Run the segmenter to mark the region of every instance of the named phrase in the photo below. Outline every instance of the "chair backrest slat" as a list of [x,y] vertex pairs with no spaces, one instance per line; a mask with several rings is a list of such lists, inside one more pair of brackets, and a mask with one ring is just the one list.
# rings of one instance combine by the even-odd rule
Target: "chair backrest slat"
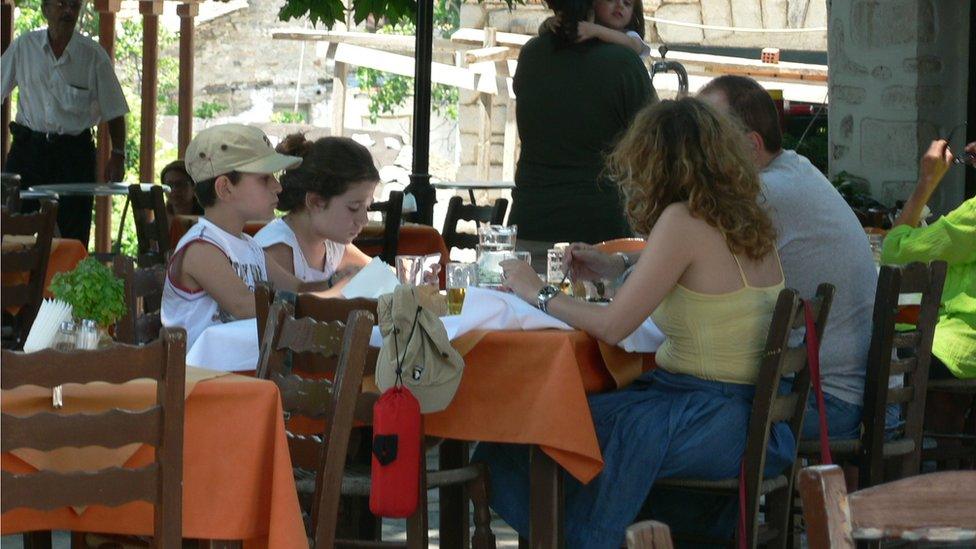
[[117,505],[131,501],[147,501],[154,504],[154,545],[169,549],[181,548],[183,445],[185,387],[185,330],[164,328],[156,342],[140,347],[120,344],[97,350],[64,352],[45,350],[29,354],[3,350],[0,386],[5,392],[26,385],[48,388],[69,383],[86,384],[101,382],[118,384],[144,378],[155,380],[155,403],[143,411],[111,409],[97,415],[52,413],[46,412],[24,417],[2,416],[3,451],[12,446],[44,450],[66,447],[100,446],[117,447],[133,443],[147,443],[155,448],[155,460],[151,465],[138,469],[112,467],[99,470],[65,474],[46,471],[22,475],[4,474],[0,487],[3,510],[24,507],[44,509],[84,505]]
[[113,270],[115,275],[124,281],[124,293],[126,304],[126,315],[116,323],[116,339],[121,342],[135,345],[147,343],[156,339],[162,326],[160,315],[163,289],[166,275],[166,265],[159,264],[137,269],[132,259],[118,254],[113,260]]
[[159,466],[154,463],[138,469],[115,467],[101,470],[95,475],[87,473],[59,473],[51,471],[44,471],[27,475],[14,475],[6,472],[2,473],[4,496],[2,504],[3,512],[20,507],[27,507],[40,510],[48,510],[71,506],[76,507],[96,504],[114,506],[133,501],[157,502],[156,484],[159,473]]
[[[946,262],[939,261],[928,264],[914,263],[901,267],[885,265],[881,267],[876,290],[872,324],[872,338],[870,343],[866,375],[862,422],[863,429],[861,449],[859,482],[865,487],[884,482],[886,470],[895,471],[884,464],[884,444],[894,442],[886,431],[887,405],[899,403],[905,424],[899,438],[912,440],[915,449],[906,456],[899,456],[901,476],[918,474],[920,462],[922,427],[931,350],[946,271]],[[904,294],[922,294],[917,323],[912,331],[898,332],[896,327],[899,305],[899,296]],[[902,387],[891,387],[891,375],[897,375]]]
[[345,328],[341,322],[320,322],[307,317],[298,319],[292,318],[286,318],[285,323],[277,343],[277,349],[286,349],[299,353],[314,353],[328,357],[338,356],[341,351],[342,338]]
[[[64,352],[48,349],[25,355],[4,357],[3,368],[0,368],[0,379],[5,388],[18,380],[20,385],[29,384],[48,388],[69,383],[86,383],[93,379],[119,385],[139,378],[160,379],[163,365],[157,360],[147,360],[147,354],[140,348],[127,345],[119,345],[108,348],[85,352],[76,351]],[[160,349],[153,347],[150,356],[159,353]]]
[[7,414],[0,415],[0,425],[4,434],[2,438],[2,451],[6,452],[21,448],[30,448],[43,451],[48,451],[63,447],[98,446],[113,448],[136,442],[157,446],[161,437],[162,409],[158,406],[143,411],[113,410],[99,414],[76,414],[65,416],[53,413],[41,413],[24,417]]
[[394,266],[399,242],[399,235],[402,218],[403,198],[403,193],[399,191],[392,191],[387,201],[383,202],[374,202],[368,209],[372,212],[383,212],[384,228],[382,236],[378,237],[364,237],[355,239],[354,243],[360,248],[370,246],[381,246],[381,252],[379,256],[386,263]]
[[35,213],[17,214],[3,209],[0,224],[4,236],[35,236],[33,243],[21,248],[3,252],[0,258],[0,268],[4,274],[10,273],[20,276],[27,272],[27,285],[15,284],[5,288],[0,296],[2,308],[19,307],[17,311],[10,315],[11,340],[2,342],[5,348],[21,349],[43,299],[44,286],[53,238],[56,229],[58,205],[50,201],[42,201],[40,211]]
[[316,472],[321,468],[324,442],[320,435],[296,435],[288,432],[288,443],[292,466],[310,471]]
[[[369,312],[374,319],[378,319],[377,310],[377,300],[364,298],[345,299],[339,298],[324,298],[307,293],[298,295],[295,306],[295,313],[297,318],[309,317],[319,321],[327,322],[336,320],[344,321],[352,311],[361,310]],[[295,368],[304,372],[318,374],[326,374],[334,372],[338,364],[334,359],[314,360],[305,360],[305,356],[299,354],[295,359]],[[370,347],[367,351],[366,364],[364,375],[372,375],[374,371],[379,352],[378,348]]]
[[323,419],[332,400],[332,382],[328,380],[319,380],[307,379],[294,375],[284,375],[277,373],[273,373],[270,378],[279,388],[281,394],[283,410],[291,414],[298,414],[317,419]]
[[792,418],[796,411],[797,404],[799,400],[798,394],[793,393],[775,396],[770,412],[770,421],[774,423],[787,420]]
[[137,232],[139,265],[143,267],[165,263],[167,254],[171,251],[171,245],[169,237],[169,220],[165,204],[165,197],[162,187],[154,185],[149,191],[143,191],[139,184],[129,185],[128,193]]
[[490,224],[499,225],[503,224],[508,208],[508,201],[502,198],[496,199],[492,206],[479,206],[471,204],[464,205],[461,196],[453,196],[449,202],[442,234],[447,249],[458,248],[474,248],[478,243],[478,236],[475,234],[459,233],[456,225],[461,221],[473,221],[477,224]]

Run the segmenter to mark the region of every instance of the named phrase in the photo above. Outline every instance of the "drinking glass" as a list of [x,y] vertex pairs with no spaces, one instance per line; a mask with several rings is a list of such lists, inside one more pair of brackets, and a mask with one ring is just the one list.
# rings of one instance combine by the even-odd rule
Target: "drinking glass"
[[447,264],[446,276],[446,280],[448,311],[450,315],[456,315],[461,313],[466,293],[468,287],[477,285],[477,266],[472,263],[451,262]]
[[881,261],[881,255],[884,236],[879,234],[869,233],[867,235],[875,263],[880,265]]
[[398,255],[395,259],[397,278],[400,283],[410,285],[419,286],[423,284],[423,257],[415,255]]

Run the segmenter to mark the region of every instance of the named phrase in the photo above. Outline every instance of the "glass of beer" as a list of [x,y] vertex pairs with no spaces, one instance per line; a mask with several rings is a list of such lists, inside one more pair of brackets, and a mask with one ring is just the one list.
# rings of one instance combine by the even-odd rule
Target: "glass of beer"
[[461,313],[466,292],[467,287],[477,285],[477,265],[473,263],[451,262],[447,264],[445,283],[446,282],[448,310],[450,315],[456,315]]

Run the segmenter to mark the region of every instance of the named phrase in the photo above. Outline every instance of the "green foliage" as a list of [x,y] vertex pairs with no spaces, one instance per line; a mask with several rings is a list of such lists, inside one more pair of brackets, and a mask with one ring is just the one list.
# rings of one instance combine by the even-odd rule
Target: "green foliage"
[[283,123],[304,124],[308,123],[306,112],[286,110],[288,111],[276,111],[272,113],[271,121],[277,123]]
[[54,276],[50,286],[51,291],[54,296],[72,305],[74,316],[78,319],[92,319],[101,326],[106,327],[125,315],[124,281],[116,277],[109,268],[90,256],[79,263],[73,271],[66,273],[59,273]]
[[227,106],[221,103],[208,101],[202,101],[194,110],[194,116],[203,119],[211,119],[228,108]]
[[[417,5],[417,0],[352,0],[352,12],[354,23],[359,24],[368,19],[379,21],[385,20],[393,24],[416,23]],[[304,17],[308,17],[313,26],[321,24],[329,28],[333,27],[335,23],[345,22],[346,13],[341,0],[286,0],[279,12],[279,18],[284,21]],[[524,0],[505,0],[510,10],[517,4],[525,4]],[[437,17],[435,4],[435,18]]]
[[[359,88],[366,93],[369,99],[368,110],[371,123],[375,124],[381,114],[393,114],[404,106],[413,89],[413,78],[397,75],[359,66],[357,73]],[[448,39],[451,33],[459,27],[460,4],[453,0],[437,0],[435,4],[434,17],[435,34]],[[457,120],[459,95],[458,88],[434,83],[431,92],[431,106],[433,111],[452,120]],[[417,32],[414,23],[407,21],[397,24],[393,24],[382,27],[376,32],[380,34],[413,35]]]

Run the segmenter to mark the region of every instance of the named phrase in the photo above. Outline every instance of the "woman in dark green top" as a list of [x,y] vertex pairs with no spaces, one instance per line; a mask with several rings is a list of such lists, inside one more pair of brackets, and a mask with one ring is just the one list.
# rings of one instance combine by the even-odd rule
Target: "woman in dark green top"
[[584,19],[591,3],[568,0],[565,7],[554,1],[549,4],[559,13],[560,25],[543,24],[539,35],[522,47],[514,80],[517,124],[522,144],[516,174],[510,223],[518,225],[518,239],[549,242],[564,241],[593,243],[632,234],[624,215],[621,198],[616,184],[603,177],[604,155],[629,125],[637,112],[655,97],[646,68],[634,52],[622,46],[593,40],[576,44],[576,21]]

